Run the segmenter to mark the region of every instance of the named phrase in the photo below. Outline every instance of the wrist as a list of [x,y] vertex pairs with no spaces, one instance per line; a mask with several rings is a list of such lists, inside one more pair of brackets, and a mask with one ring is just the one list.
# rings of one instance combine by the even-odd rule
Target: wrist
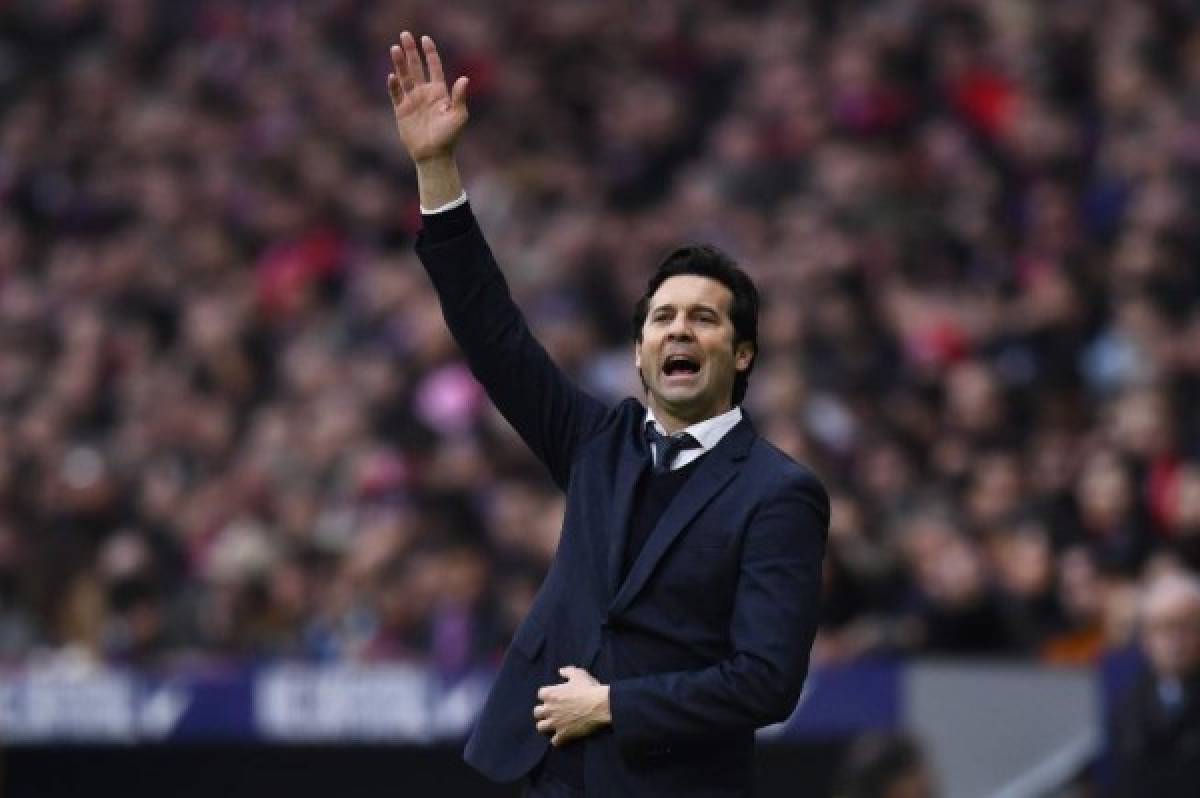
[[443,170],[455,165],[456,161],[453,151],[447,151],[419,158],[415,158],[413,161],[418,171],[425,170]]
[[435,208],[440,207],[458,198],[464,191],[459,175],[457,165],[452,155],[447,155],[416,161],[420,205],[426,208]]
[[610,689],[608,685],[598,685],[597,692],[597,700],[595,714],[597,721],[604,725],[610,725],[612,721],[609,699],[609,695]]

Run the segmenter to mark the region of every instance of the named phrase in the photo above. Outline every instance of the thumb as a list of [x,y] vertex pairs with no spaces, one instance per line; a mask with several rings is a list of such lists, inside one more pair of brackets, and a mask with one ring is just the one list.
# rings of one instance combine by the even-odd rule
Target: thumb
[[465,106],[466,98],[466,93],[469,80],[465,75],[457,79],[453,85],[451,92],[451,104],[456,107],[461,107]]
[[559,674],[565,679],[569,679],[573,674],[576,669],[572,666],[564,666],[559,669]]

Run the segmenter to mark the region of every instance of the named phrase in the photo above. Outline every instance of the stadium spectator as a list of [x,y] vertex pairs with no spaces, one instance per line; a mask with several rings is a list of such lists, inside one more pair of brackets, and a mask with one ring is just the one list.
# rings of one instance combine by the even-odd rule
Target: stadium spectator
[[1141,596],[1140,618],[1141,626],[1140,643],[1150,666],[1132,691],[1116,721],[1117,756],[1120,768],[1118,795],[1184,796],[1193,794],[1200,777],[1200,582],[1194,576],[1168,572],[1150,582]]

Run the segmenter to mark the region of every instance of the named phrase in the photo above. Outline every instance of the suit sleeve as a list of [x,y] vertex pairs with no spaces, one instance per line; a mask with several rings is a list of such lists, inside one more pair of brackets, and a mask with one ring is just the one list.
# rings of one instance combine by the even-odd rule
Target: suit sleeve
[[746,535],[731,623],[732,653],[722,661],[701,670],[655,674],[616,681],[609,686],[613,734],[623,751],[632,752],[669,743],[757,728],[788,718],[798,701],[807,674],[809,654],[817,628],[820,591],[820,571],[828,529],[829,503],[824,489],[815,478],[805,475],[791,479],[757,512]]
[[499,410],[547,468],[559,488],[566,490],[571,465],[579,445],[596,432],[607,414],[607,407],[575,386],[551,359],[531,333],[525,320],[513,301],[506,282],[467,204],[425,219],[425,228],[417,242],[417,252],[437,291],[446,323],[465,356],[470,368]]

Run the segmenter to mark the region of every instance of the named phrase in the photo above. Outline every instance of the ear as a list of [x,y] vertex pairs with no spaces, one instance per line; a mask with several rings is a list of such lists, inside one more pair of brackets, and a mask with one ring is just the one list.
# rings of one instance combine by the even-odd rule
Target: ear
[[640,371],[641,367],[641,357],[640,353],[641,347],[641,341],[639,340],[634,342],[635,368]]
[[735,349],[735,358],[734,363],[736,372],[744,372],[749,369],[753,362],[756,354],[755,346],[750,341],[741,341]]

